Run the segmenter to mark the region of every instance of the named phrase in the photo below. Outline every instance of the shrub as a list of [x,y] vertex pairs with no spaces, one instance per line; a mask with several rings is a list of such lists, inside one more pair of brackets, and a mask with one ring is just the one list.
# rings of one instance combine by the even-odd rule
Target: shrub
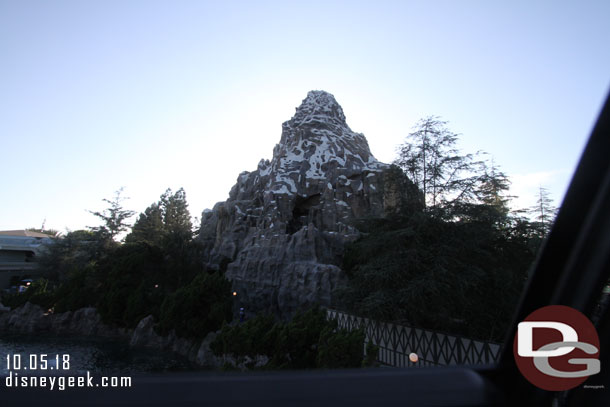
[[315,308],[302,313],[297,313],[290,322],[284,324],[279,332],[275,348],[276,350],[270,362],[273,367],[279,368],[300,369],[316,367],[316,361],[319,341],[322,332],[329,322],[326,319],[326,313],[323,309]]
[[317,366],[323,368],[353,368],[360,367],[363,363],[363,347],[365,336],[363,330],[358,330],[350,331],[336,328],[336,321],[333,320],[334,324],[328,324],[320,335],[319,348],[316,360]]
[[282,369],[335,368],[360,367],[362,363],[362,354],[364,339],[364,333],[360,331],[350,332],[342,329],[338,329],[336,321],[326,319],[326,312],[321,309],[315,308],[310,310],[296,314],[291,321],[283,323],[275,322],[272,316],[260,315],[244,323],[235,325],[224,325],[221,332],[210,345],[211,350],[217,355],[229,354],[239,359],[248,356],[265,355],[270,359],[265,368]]
[[69,273],[66,280],[59,286],[56,292],[57,301],[55,305],[55,312],[60,312],[73,311],[81,308],[95,305],[99,297],[99,293],[96,289],[95,267],[91,264],[80,270],[74,270]]
[[161,306],[160,319],[158,326],[160,333],[166,334],[173,328],[179,336],[196,339],[200,339],[204,337],[210,332],[220,329],[223,323],[232,319],[232,306],[231,283],[219,272],[211,273],[203,272],[196,276],[190,284],[177,290],[166,297]]
[[100,314],[105,322],[125,326],[134,326],[138,322],[137,317],[141,319],[152,312],[146,312],[147,305],[152,307],[151,292],[154,288],[154,281],[166,278],[164,271],[163,253],[160,248],[143,243],[130,243],[114,248],[111,253],[98,263],[96,268],[97,272],[99,299],[97,306]]
[[136,290],[130,293],[127,302],[127,308],[124,313],[124,320],[128,326],[135,327],[141,319],[149,315],[153,315],[158,321],[160,316],[160,309],[165,297],[165,294],[162,288],[152,280],[146,280],[141,283]]
[[271,315],[260,314],[255,317],[245,322],[238,325],[232,325],[224,324],[219,334],[216,338],[210,345],[211,350],[217,355],[231,354],[238,358],[241,357],[259,355],[267,355],[271,354],[276,340],[275,335],[277,332],[274,319]]
[[10,307],[13,309],[21,306],[28,302],[38,305],[46,309],[50,308],[53,306],[55,298],[55,293],[50,289],[48,280],[44,279],[40,279],[33,282],[25,292],[8,294],[3,297],[3,305]]
[[365,358],[363,362],[363,366],[366,367],[376,366],[377,364],[377,359],[379,352],[379,346],[375,345],[372,341],[369,341],[366,345],[366,354]]

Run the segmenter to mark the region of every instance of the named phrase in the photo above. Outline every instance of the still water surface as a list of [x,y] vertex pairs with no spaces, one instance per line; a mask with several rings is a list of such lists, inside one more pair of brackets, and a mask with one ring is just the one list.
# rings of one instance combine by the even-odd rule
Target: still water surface
[[7,357],[12,358],[17,354],[21,356],[21,365],[28,366],[30,355],[37,355],[46,354],[51,367],[54,363],[55,355],[59,355],[60,364],[64,354],[69,355],[70,370],[64,374],[72,375],[84,373],[88,371],[92,373],[107,373],[111,372],[134,373],[178,371],[195,370],[196,366],[191,363],[186,359],[172,353],[152,350],[138,349],[132,349],[124,342],[112,341],[86,337],[73,337],[69,338],[52,336],[28,335],[1,335],[0,340],[0,376],[8,376]]

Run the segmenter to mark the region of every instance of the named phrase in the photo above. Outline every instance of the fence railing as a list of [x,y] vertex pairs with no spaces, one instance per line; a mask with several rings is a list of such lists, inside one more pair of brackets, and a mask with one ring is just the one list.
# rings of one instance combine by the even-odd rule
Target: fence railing
[[[327,318],[337,320],[339,327],[351,330],[363,328],[365,333],[365,343],[372,342],[379,347],[379,353],[377,359],[381,364],[397,367],[466,365],[487,364],[496,362],[500,356],[501,344],[478,341],[462,337],[449,335],[427,330],[377,321],[349,314],[337,310],[327,309]],[[409,359],[410,353],[415,353],[418,357],[417,363],[413,363]]]

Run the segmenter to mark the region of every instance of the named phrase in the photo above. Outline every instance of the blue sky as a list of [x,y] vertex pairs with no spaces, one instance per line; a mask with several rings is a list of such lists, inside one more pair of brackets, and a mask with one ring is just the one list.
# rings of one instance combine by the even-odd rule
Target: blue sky
[[516,206],[532,205],[538,184],[548,188],[559,203],[610,85],[610,24],[610,2],[516,1],[310,1],[306,2],[196,1],[0,1],[0,155],[5,175],[0,178],[0,230],[39,227],[45,218],[47,228],[75,230],[98,223],[86,210],[104,209],[102,198],[111,197],[116,189],[125,186],[126,206],[140,213],[167,188],[185,188],[193,217],[225,198],[240,172],[255,169],[260,158],[271,158],[272,150],[280,138],[282,121],[288,120],[309,90],[320,89],[333,93],[344,109],[350,128],[366,135],[374,155],[383,162],[393,161],[395,150],[421,116],[440,115],[454,132],[462,134],[459,146],[466,152],[486,150],[512,179]]

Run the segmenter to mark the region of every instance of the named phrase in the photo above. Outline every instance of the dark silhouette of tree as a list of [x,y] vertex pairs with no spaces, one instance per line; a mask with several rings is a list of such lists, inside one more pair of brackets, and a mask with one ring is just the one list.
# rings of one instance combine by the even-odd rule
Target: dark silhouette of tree
[[160,244],[165,240],[169,238],[176,238],[186,240],[191,240],[193,233],[193,228],[185,192],[182,187],[174,193],[168,188],[160,197],[159,201],[150,205],[144,212],[140,214],[133,227],[131,232],[127,237],[126,241],[131,242],[147,242],[153,244]]
[[160,197],[159,201],[149,206],[137,219],[131,232],[126,238],[126,243],[144,243],[155,246],[163,251],[165,257],[164,262],[168,271],[168,275],[174,280],[174,284],[180,285],[188,283],[200,269],[201,248],[199,243],[193,239],[194,233],[184,189],[180,189],[174,193],[168,188]]
[[191,234],[193,228],[186,198],[186,194],[183,188],[181,188],[173,194],[170,188],[161,196],[160,202],[163,215],[163,219],[166,230],[171,234]]
[[152,244],[159,243],[163,237],[164,230],[163,215],[163,211],[159,203],[152,203],[144,212],[140,214],[134,225],[130,234],[126,238],[126,242],[133,242],[137,241],[150,243]]
[[543,238],[547,235],[553,225],[558,209],[553,205],[553,201],[547,189],[541,186],[540,185],[538,193],[538,198],[535,205],[530,208],[529,213],[533,215],[535,220],[535,224]]
[[481,162],[475,161],[472,154],[461,155],[456,147],[458,136],[447,128],[447,123],[434,116],[430,116],[419,121],[415,127],[414,131],[407,136],[405,142],[398,148],[398,157],[395,162],[419,188],[424,194],[426,208],[435,209],[458,202],[467,202],[476,199],[476,188],[479,177]]
[[514,196],[508,195],[511,183],[507,175],[499,169],[492,159],[490,165],[483,163],[481,167],[481,173],[478,179],[478,184],[476,192],[477,199],[477,203],[470,206],[477,206],[481,215],[480,219],[486,221],[491,225],[497,228],[506,228],[511,222],[509,203]]
[[126,221],[135,214],[135,211],[124,209],[121,202],[128,198],[121,197],[121,193],[124,191],[122,187],[115,192],[115,197],[111,200],[107,199],[103,199],[103,201],[109,204],[109,207],[101,212],[97,211],[89,211],[89,212],[103,221],[103,226],[90,227],[91,230],[110,240],[114,240],[119,234],[128,230],[130,226]]

